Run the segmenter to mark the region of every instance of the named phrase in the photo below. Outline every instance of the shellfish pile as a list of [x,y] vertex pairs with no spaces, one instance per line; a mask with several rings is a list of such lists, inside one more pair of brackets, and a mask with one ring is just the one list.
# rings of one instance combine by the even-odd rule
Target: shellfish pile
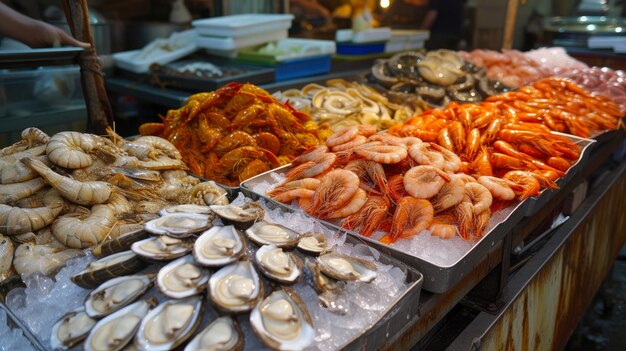
[[[185,350],[221,349],[226,350],[259,349],[259,340],[264,346],[279,350],[299,350],[308,348],[316,340],[320,349],[329,336],[319,340],[319,327],[313,321],[321,322],[328,318],[317,315],[313,318],[311,310],[339,318],[355,318],[357,306],[346,300],[353,292],[376,284],[380,263],[343,254],[330,245],[340,243],[326,233],[303,234],[270,220],[276,219],[276,211],[267,215],[258,202],[246,202],[240,206],[220,205],[185,208],[179,213],[180,207],[161,211],[162,216],[145,224],[144,229],[131,234],[132,240],[111,239],[108,255],[88,264],[84,270],[71,277],[72,281],[80,286],[92,289],[82,306],[62,316],[52,328],[50,342],[54,349],[69,348],[83,341],[84,350],[122,349],[132,341],[138,350],[171,350],[185,345]],[[384,300],[397,295],[402,286],[393,286]],[[350,340],[349,331],[344,331],[341,336]],[[311,300],[313,290],[317,297]]]
[[28,128],[22,132],[22,140],[0,151],[0,281],[13,274],[39,272],[49,275],[62,266],[66,260],[82,254],[80,250],[140,228],[145,221],[155,217],[158,210],[167,205],[182,203],[210,204],[223,202],[226,195],[224,190],[213,183],[201,183],[199,179],[187,175],[179,153],[172,144],[158,137],[141,137],[133,141],[125,140],[110,130],[108,138],[76,132],[61,132],[50,137],[37,128]]
[[250,84],[231,83],[215,91],[195,94],[189,97],[185,105],[178,110],[169,110],[162,123],[145,123],[138,129],[141,135],[157,135],[170,141],[180,152],[183,160],[192,173],[228,186],[236,186],[243,180],[283,164],[287,164],[299,154],[321,143],[332,132],[329,128],[319,127],[312,121],[310,116],[295,110],[288,104],[282,104],[262,89]]
[[334,132],[344,127],[362,125],[369,125],[374,126],[379,130],[386,129],[396,124],[403,122],[416,112],[421,112],[422,108],[415,109],[407,106],[393,103],[386,97],[370,87],[356,82],[351,82],[341,79],[327,80],[326,86],[315,84],[309,84],[300,89],[291,89],[274,93],[273,96],[285,103],[287,102],[300,112],[310,114],[319,125],[329,124]]
[[419,107],[425,104],[432,107],[442,107],[452,101],[473,103],[481,101],[489,96],[496,95],[508,89],[505,85],[486,76],[485,70],[461,59],[456,52],[442,49],[425,53],[415,52],[406,52],[397,54],[387,60],[379,60],[372,66],[370,77],[373,82],[385,87],[388,91],[392,101],[398,100],[410,105]]

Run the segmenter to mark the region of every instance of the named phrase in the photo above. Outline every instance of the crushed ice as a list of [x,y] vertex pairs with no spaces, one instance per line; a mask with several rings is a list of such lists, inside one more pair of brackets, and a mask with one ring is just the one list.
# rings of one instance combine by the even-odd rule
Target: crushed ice
[[16,327],[13,328],[9,326],[9,320],[7,314],[4,309],[0,309],[0,340],[3,340],[0,343],[0,351],[28,350],[33,348],[33,346],[26,337],[23,333],[20,328]]

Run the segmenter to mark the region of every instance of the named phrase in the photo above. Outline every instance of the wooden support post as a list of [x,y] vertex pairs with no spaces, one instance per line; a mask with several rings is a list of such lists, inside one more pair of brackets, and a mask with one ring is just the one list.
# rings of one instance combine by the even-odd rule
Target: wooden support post
[[518,7],[518,0],[508,0],[507,10],[505,19],[504,28],[504,34],[502,44],[502,49],[512,49],[514,37],[516,20]]
[[89,23],[89,14],[86,0],[65,0],[63,3],[68,24],[72,33],[75,38],[81,41],[90,43],[92,47],[82,52],[79,57],[79,64],[81,68],[81,81],[89,118],[87,128],[89,132],[95,133],[101,135],[105,133],[105,128],[113,123],[113,113],[105,88],[103,75],[94,44]]

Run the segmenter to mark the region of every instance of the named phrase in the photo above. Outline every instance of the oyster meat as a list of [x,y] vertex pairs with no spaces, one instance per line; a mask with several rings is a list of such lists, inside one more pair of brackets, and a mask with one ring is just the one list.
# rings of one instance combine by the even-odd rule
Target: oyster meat
[[154,277],[147,275],[133,275],[131,276],[125,276],[112,279],[102,284],[88,295],[85,302],[85,311],[87,315],[93,318],[101,318],[116,311],[132,302],[143,294],[146,290],[150,288]]
[[144,224],[144,229],[152,233],[162,235],[166,235],[178,238],[187,237],[191,235],[208,229],[212,224],[213,216],[204,214],[177,212],[154,219]]
[[205,269],[197,265],[191,255],[187,255],[172,262],[160,269],[157,278],[157,285],[161,293],[166,296],[171,298],[178,299],[185,298],[199,293],[203,291],[209,278],[209,272]]
[[163,209],[158,212],[160,216],[164,216],[169,214],[178,213],[186,213],[207,214],[211,214],[213,213],[209,206],[205,206],[192,204],[184,204],[178,205],[168,207]]
[[92,328],[96,323],[96,320],[88,316],[82,307],[64,315],[53,325],[51,335],[51,346],[53,350],[65,350],[75,345],[84,339]]
[[377,275],[377,269],[375,264],[369,261],[355,257],[332,252],[320,256],[317,259],[320,265],[320,270],[325,274],[335,279],[345,281],[359,281],[368,283],[374,280]]
[[246,230],[246,234],[250,240],[259,245],[275,245],[282,248],[292,248],[297,245],[302,235],[288,228],[278,224],[271,223],[264,221],[259,221]]
[[254,223],[260,220],[264,217],[264,210],[258,202],[251,202],[240,207],[232,205],[213,205],[209,207],[223,220],[224,224],[231,224],[241,230],[244,230],[248,228]]
[[198,295],[180,300],[173,300],[165,301],[149,312],[142,321],[135,338],[135,343],[138,349],[143,350],[172,350],[185,341],[199,326],[201,320],[202,304],[202,299]]
[[295,254],[288,252],[284,252],[283,249],[273,245],[265,245],[258,249],[255,255],[256,262],[261,272],[269,278],[284,284],[294,284],[300,276],[303,268],[303,263]]
[[214,267],[223,266],[231,263],[235,261],[244,253],[246,246],[241,234],[233,225],[229,226],[215,226],[204,233],[195,241],[193,248],[193,255],[197,262],[205,266]]
[[213,303],[219,310],[230,313],[239,313],[249,311],[263,296],[264,287],[260,279],[251,262],[247,260],[242,260],[224,267],[213,274],[209,280],[209,297]]
[[239,351],[243,349],[244,343],[244,336],[242,331],[237,322],[231,317],[226,316],[218,318],[212,322],[203,330],[196,335],[188,344],[183,351],[209,350],[232,351]]
[[189,241],[162,235],[163,236],[153,237],[133,243],[131,247],[132,251],[143,258],[150,260],[169,260],[184,256],[192,250],[192,243]]
[[129,250],[101,258],[88,264],[85,269],[70,278],[75,284],[84,288],[93,289],[105,281],[117,277],[137,273],[147,264],[131,251]]
[[306,233],[299,241],[297,247],[300,250],[308,254],[317,256],[323,252],[328,250],[328,242],[326,237],[324,234],[320,234]]
[[84,351],[120,350],[126,346],[130,341],[139,327],[140,323],[151,307],[155,305],[155,300],[140,300],[111,314],[98,322],[92,329],[84,344]]
[[250,322],[253,330],[262,342],[269,347],[279,350],[301,350],[306,348],[312,344],[314,340],[315,332],[312,325],[312,321],[308,311],[304,303],[294,290],[287,288],[276,290],[255,307],[250,314]]

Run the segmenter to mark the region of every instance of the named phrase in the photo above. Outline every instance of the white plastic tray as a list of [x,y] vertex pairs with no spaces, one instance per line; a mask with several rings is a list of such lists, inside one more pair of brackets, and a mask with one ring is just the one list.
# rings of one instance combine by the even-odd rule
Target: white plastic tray
[[380,42],[389,40],[392,36],[392,30],[388,27],[383,27],[379,28],[375,28],[369,29],[355,33],[351,29],[336,30],[336,41],[350,41],[354,43],[361,43]]
[[[274,56],[276,61],[282,61],[299,58],[315,56],[332,55],[336,53],[336,45],[334,41],[324,40],[307,39],[285,38],[287,39],[280,40],[275,43],[276,49],[283,49],[288,52],[284,54]],[[296,52],[289,49],[293,47],[300,47],[300,49]],[[271,56],[271,53],[266,55]]]
[[273,41],[277,41],[285,38],[289,35],[287,29],[279,29],[277,31],[256,33],[242,37],[218,37],[199,35],[197,37],[197,45],[203,48],[221,50],[234,50],[253,46]]
[[292,14],[243,14],[237,15],[225,16],[192,21],[192,24],[200,35],[205,35],[223,37],[239,37],[253,35],[266,32],[275,32],[279,30],[286,30],[291,27],[291,23],[294,17]]
[[193,45],[194,46],[187,46],[175,51],[163,55],[151,57],[143,60],[138,60],[134,57],[142,50],[136,50],[114,53],[113,56],[117,67],[136,73],[143,73],[148,72],[151,64],[156,63],[163,65],[175,61],[192,53],[197,50],[197,46]]

